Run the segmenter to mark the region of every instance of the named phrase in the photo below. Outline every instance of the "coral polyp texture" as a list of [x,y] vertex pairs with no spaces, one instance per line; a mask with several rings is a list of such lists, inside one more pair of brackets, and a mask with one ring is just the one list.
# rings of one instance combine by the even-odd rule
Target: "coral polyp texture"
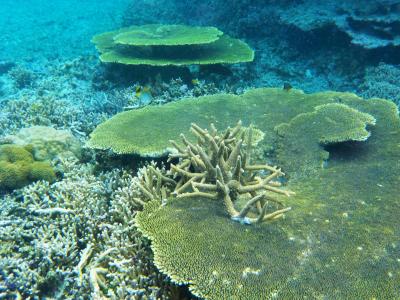
[[170,25],[150,24],[152,25],[134,26],[100,34],[93,37],[92,41],[100,53],[100,61],[107,63],[118,63],[130,65],[141,65],[162,66],[173,65],[177,66],[197,64],[211,64],[248,62],[254,60],[254,51],[243,41],[229,37],[214,27],[193,27],[182,25]]
[[[397,108],[393,103],[379,99],[364,100],[352,94],[328,92],[306,95],[298,91],[283,91],[263,89],[250,91],[234,100],[240,99],[257,111],[257,102],[263,109],[251,116],[254,124],[265,132],[265,137],[257,147],[273,147],[272,160],[285,171],[288,180],[284,188],[296,193],[290,196],[274,194],[277,200],[292,208],[283,221],[257,223],[250,226],[245,226],[226,217],[226,207],[212,197],[202,194],[201,184],[190,185],[183,193],[192,193],[193,197],[168,197],[167,201],[154,200],[144,203],[144,209],[136,215],[136,225],[143,234],[150,239],[156,266],[175,282],[188,285],[194,294],[205,299],[296,299],[300,298],[377,299],[395,299],[400,297],[399,241],[399,212],[398,189],[400,174],[400,121]],[[225,114],[236,114],[232,99],[225,102],[226,109],[220,115],[223,124]],[[188,150],[181,150],[177,156],[186,156]],[[154,120],[153,129],[163,127]],[[195,157],[191,163],[202,164]],[[169,134],[167,129],[164,133],[166,139]]]
[[33,127],[23,128],[15,135],[8,135],[2,139],[13,144],[24,146],[31,145],[34,158],[38,160],[50,160],[61,157],[65,158],[72,157],[80,158],[82,149],[79,140],[72,135],[70,131],[66,130],[57,130],[54,128],[46,126],[31,126]]
[[[353,94],[326,92],[307,95],[298,90],[292,90],[288,92],[278,89],[254,89],[247,92],[242,95],[222,94],[185,99],[165,105],[146,107],[142,109],[129,111],[118,114],[97,127],[91,135],[88,145],[93,148],[104,149],[110,149],[119,154],[134,153],[144,156],[158,156],[167,154],[172,148],[169,141],[180,135],[182,128],[189,128],[192,121],[202,127],[206,127],[212,122],[218,129],[222,130],[235,123],[240,119],[245,124],[253,124],[257,130],[253,130],[254,135],[260,136],[260,130],[265,136],[263,140],[270,149],[275,138],[274,129],[276,125],[289,122],[294,117],[300,113],[306,113],[313,112],[316,106],[332,103],[343,104],[331,107],[330,119],[338,124],[336,128],[332,126],[326,127],[326,133],[320,133],[322,139],[324,135],[332,135],[330,139],[340,138],[342,141],[347,132],[354,130],[354,134],[360,133],[365,137],[366,132],[362,131],[365,127],[362,121],[365,116],[355,123],[358,118],[352,120],[353,114],[356,118],[359,114],[351,110],[348,101],[354,98],[361,100]],[[320,119],[324,118],[322,113],[330,107],[321,110]],[[194,141],[195,136],[188,136],[189,141]],[[341,117],[342,111],[349,112]],[[372,122],[372,116],[366,122]],[[178,145],[183,145],[182,141],[178,141]],[[354,136],[348,136],[349,140]]]
[[20,188],[32,182],[39,180],[44,180],[50,182],[52,182],[56,180],[55,172],[49,162],[41,161],[36,161],[33,156],[31,146],[26,146],[24,147],[16,145],[7,144],[0,146],[0,191],[11,191],[15,189]]
[[150,25],[134,26],[124,29],[113,38],[115,43],[124,45],[139,46],[172,46],[181,45],[204,44],[210,43],[216,41],[223,33],[215,27],[194,27],[182,25],[170,25],[148,24]]

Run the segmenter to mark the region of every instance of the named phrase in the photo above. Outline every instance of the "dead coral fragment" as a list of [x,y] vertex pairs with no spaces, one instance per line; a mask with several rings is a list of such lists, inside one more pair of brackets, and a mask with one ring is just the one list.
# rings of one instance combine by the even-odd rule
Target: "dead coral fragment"
[[[182,133],[181,138],[186,148],[181,147],[176,142],[170,141],[178,153],[170,155],[169,161],[175,158],[180,158],[178,165],[171,164],[171,174],[178,180],[173,193],[178,198],[204,197],[217,200],[223,199],[226,210],[233,220],[246,224],[251,224],[276,219],[283,216],[283,214],[291,209],[290,207],[285,208],[281,202],[275,198],[272,194],[282,194],[288,196],[294,193],[279,188],[280,184],[276,179],[284,174],[278,168],[267,165],[250,165],[252,138],[252,127],[245,131],[242,130],[241,121],[233,129],[229,128],[220,135],[212,123],[210,131],[201,128],[192,122],[191,131],[198,139],[197,144],[190,143]],[[237,202],[244,198],[250,198],[242,208],[237,209]],[[277,207],[274,211],[267,213],[269,209],[273,208],[272,204]],[[267,173],[269,175],[261,175]]]

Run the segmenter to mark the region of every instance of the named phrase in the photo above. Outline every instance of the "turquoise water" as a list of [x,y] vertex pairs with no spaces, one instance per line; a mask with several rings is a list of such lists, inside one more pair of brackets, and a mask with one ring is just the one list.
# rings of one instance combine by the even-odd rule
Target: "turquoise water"
[[396,0],[328,1],[218,0],[203,1],[175,0],[117,0],[111,1],[79,0],[0,0],[0,299],[209,299],[213,300],[316,299],[400,299],[400,203],[398,193],[400,182],[400,3]]
[[56,59],[67,59],[74,58],[80,55],[96,53],[90,43],[91,37],[96,33],[118,26],[121,21],[121,16],[129,1],[122,0],[102,2],[100,6],[99,1],[45,1],[41,0],[27,1],[18,1],[4,0],[1,5],[0,16],[1,46],[0,51],[2,59],[20,60],[24,59],[33,61],[41,58]]

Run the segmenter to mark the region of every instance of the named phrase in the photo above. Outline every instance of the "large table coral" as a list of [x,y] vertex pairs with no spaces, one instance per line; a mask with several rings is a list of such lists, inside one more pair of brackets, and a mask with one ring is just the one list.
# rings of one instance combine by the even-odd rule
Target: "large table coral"
[[[287,188],[297,193],[291,197],[285,197],[285,203],[293,208],[283,221],[268,224],[264,223],[246,227],[225,217],[224,207],[214,200],[201,196],[190,198],[171,198],[161,206],[159,201],[150,201],[144,205],[144,210],[137,215],[136,221],[139,228],[152,242],[156,265],[176,282],[188,284],[193,293],[206,299],[259,299],[274,298],[289,299],[305,297],[309,298],[368,299],[376,298],[395,299],[400,297],[400,267],[398,263],[400,246],[398,186],[400,181],[400,121],[396,106],[391,102],[379,99],[363,100],[351,94],[339,93],[323,93],[307,95],[296,92],[290,95],[274,90],[255,90],[247,94],[247,103],[254,111],[252,120],[258,127],[266,130],[266,139],[262,143],[275,149],[271,158],[288,174]],[[354,122],[340,122],[340,113],[348,113],[358,120]],[[257,100],[262,103],[263,111],[257,112],[256,100],[250,96],[258,95]],[[220,114],[222,119],[230,111],[226,102],[227,110]],[[328,133],[331,122],[334,129]]]
[[[98,149],[110,149],[117,153],[125,154],[134,153],[144,156],[159,156],[167,154],[172,148],[169,141],[179,136],[183,128],[189,128],[191,123],[194,122],[201,127],[206,127],[213,122],[217,128],[222,130],[241,119],[244,126],[252,124],[264,132],[265,146],[272,148],[272,142],[275,138],[274,127],[282,123],[286,123],[300,113],[312,112],[316,106],[331,103],[344,104],[339,107],[335,106],[337,113],[331,118],[336,118],[338,123],[343,122],[338,119],[342,110],[347,111],[345,107],[347,102],[354,98],[360,100],[354,94],[326,92],[307,95],[297,90],[286,91],[279,89],[253,89],[239,96],[230,94],[223,94],[186,99],[161,106],[146,107],[142,109],[129,111],[118,114],[97,127],[91,135],[88,145]],[[348,121],[353,117],[351,111],[346,114]],[[194,141],[194,137],[188,136],[189,141]]]
[[102,33],[94,36],[92,40],[100,54],[100,61],[107,63],[117,63],[129,65],[139,65],[162,66],[174,65],[177,66],[197,64],[201,65],[206,64],[235,63],[252,61],[254,58],[254,51],[243,41],[224,35],[217,28],[211,27],[194,27],[182,25],[172,25],[150,24],[151,25],[133,26],[110,32]]

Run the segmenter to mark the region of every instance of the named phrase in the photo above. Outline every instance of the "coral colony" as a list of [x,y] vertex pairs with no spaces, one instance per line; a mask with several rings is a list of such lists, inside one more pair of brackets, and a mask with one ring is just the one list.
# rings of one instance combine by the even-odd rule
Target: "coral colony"
[[232,1],[215,0],[194,5],[190,0],[174,1],[117,0],[99,6],[88,2],[76,4],[63,0],[38,4],[34,0],[22,8],[17,1],[6,1],[0,10],[1,51],[0,62],[0,293],[0,299],[208,299],[400,299],[399,235],[400,121],[399,117],[400,39],[399,25],[400,9],[398,1],[311,1]]

